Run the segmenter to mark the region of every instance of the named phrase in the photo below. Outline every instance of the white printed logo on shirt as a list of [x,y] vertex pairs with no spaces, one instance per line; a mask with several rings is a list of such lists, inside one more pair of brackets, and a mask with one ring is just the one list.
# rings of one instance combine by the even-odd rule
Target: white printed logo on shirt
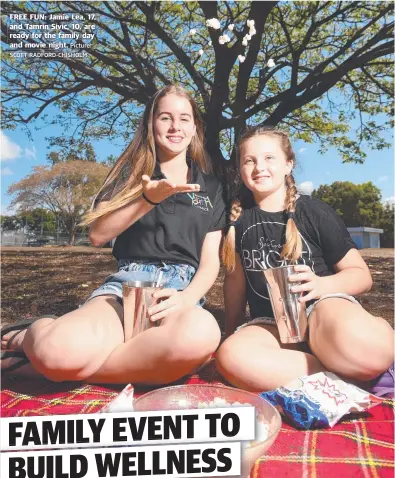
[[[254,280],[251,274],[262,273],[266,269],[279,267],[287,265],[287,261],[280,256],[283,244],[276,244],[275,240],[265,237],[262,230],[262,234],[258,234],[260,237],[253,249],[245,248],[246,243],[252,244],[257,239],[251,239],[250,234],[255,238],[256,234],[255,228],[265,224],[277,225],[282,228],[286,225],[279,222],[262,221],[248,227],[241,237],[241,255],[247,279],[251,288],[257,296],[269,300],[267,292],[266,286],[262,286],[264,283],[263,279],[258,281]],[[309,265],[314,273],[314,263],[309,245],[302,235],[299,233],[302,240],[302,253],[301,257],[298,261],[299,264],[304,264]],[[259,292],[253,283],[262,285]]]

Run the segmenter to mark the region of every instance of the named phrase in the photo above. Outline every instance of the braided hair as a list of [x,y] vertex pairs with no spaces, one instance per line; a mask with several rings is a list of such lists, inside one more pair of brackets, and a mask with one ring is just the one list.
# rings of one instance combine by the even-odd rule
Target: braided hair
[[235,224],[241,215],[243,210],[241,204],[240,200],[237,200],[232,203],[230,213],[230,226],[228,230],[223,243],[222,252],[222,260],[225,265],[227,272],[230,273],[234,271],[235,267]]

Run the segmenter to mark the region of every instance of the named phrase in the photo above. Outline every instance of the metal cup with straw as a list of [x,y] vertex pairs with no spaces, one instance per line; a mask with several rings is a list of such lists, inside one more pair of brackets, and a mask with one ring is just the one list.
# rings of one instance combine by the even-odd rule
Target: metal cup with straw
[[163,287],[162,280],[163,272],[160,268],[156,273],[152,280],[140,280],[128,281],[123,283],[123,297],[124,319],[124,331],[125,341],[152,327],[159,325],[159,321],[154,322],[150,320],[147,312],[149,307],[157,303],[157,299],[153,298],[153,293]]

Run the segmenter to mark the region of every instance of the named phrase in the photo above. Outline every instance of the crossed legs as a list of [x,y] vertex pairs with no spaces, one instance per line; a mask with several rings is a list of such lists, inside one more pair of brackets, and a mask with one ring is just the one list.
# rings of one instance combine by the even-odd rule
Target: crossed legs
[[96,297],[77,310],[57,319],[42,319],[32,324],[25,334],[22,345],[35,370],[51,380],[55,381],[78,380],[95,383],[127,383],[162,384],[174,381],[193,371],[197,367],[206,361],[215,350],[220,340],[220,330],[213,316],[203,309],[196,307],[175,312],[164,319],[159,327],[152,328],[125,342],[123,333],[122,308],[112,295]]
[[328,298],[317,304],[309,319],[309,344],[313,354],[302,351],[299,345],[285,345],[280,343],[276,327],[272,326],[249,326],[241,329],[226,340],[217,353],[217,369],[232,385],[251,391],[259,391],[270,390],[281,386],[302,375],[307,375],[326,370],[336,373],[347,379],[362,381],[371,380],[387,369],[394,359],[394,333],[391,327],[382,319],[371,315],[359,305],[340,298]]

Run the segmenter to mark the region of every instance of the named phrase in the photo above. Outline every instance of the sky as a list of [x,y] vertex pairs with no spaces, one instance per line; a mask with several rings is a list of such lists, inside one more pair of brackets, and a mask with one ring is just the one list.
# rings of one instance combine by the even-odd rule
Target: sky
[[[330,149],[323,155],[318,152],[319,144],[306,144],[302,141],[295,141],[293,145],[295,150],[298,163],[295,173],[296,182],[302,192],[309,193],[323,184],[330,184],[336,181],[351,181],[357,184],[371,181],[380,188],[383,200],[394,199],[394,145],[392,137],[392,131],[388,131],[385,139],[392,144],[392,148],[380,151],[367,150],[367,158],[363,164],[343,163],[336,149]],[[9,186],[31,173],[34,166],[48,164],[46,157],[49,152],[47,136],[60,136],[64,133],[59,125],[44,126],[43,120],[39,118],[34,124],[41,129],[33,132],[32,141],[22,127],[12,131],[5,130],[0,132],[1,150],[1,214],[12,214],[8,207],[12,199],[7,193]],[[93,143],[98,159],[103,161],[110,155],[118,156],[127,144],[120,144],[120,140],[115,141],[101,140]],[[60,113],[54,105],[44,111],[49,119]],[[24,117],[35,110],[29,105],[23,112]],[[355,131],[350,131],[350,137],[355,138]],[[360,125],[355,120],[355,129]]]
[[[318,152],[319,144],[307,144],[302,141],[295,141],[293,144],[298,163],[295,173],[295,180],[301,191],[307,194],[322,184],[330,184],[336,181],[349,181],[358,184],[370,181],[380,188],[383,200],[394,200],[394,147],[381,151],[367,150],[367,157],[364,164],[343,163],[336,149],[330,149],[323,155]],[[7,130],[0,132],[1,148],[1,214],[9,215],[14,212],[8,208],[12,199],[7,193],[8,187],[32,172],[33,166],[49,164],[46,158],[49,151],[46,137],[63,134],[59,126],[45,126],[41,119],[35,124],[43,128],[33,133],[32,142],[22,127],[12,131]],[[117,156],[122,152],[124,145],[120,144],[120,140],[115,141],[101,140],[93,143],[99,161],[105,160],[111,154]],[[389,131],[385,138],[393,145],[392,135]]]

